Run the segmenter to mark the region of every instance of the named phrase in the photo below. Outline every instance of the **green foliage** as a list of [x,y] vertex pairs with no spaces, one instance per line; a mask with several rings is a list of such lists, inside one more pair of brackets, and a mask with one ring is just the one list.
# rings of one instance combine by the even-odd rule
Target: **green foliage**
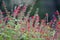
[[3,40],[2,36],[0,34],[0,40]]

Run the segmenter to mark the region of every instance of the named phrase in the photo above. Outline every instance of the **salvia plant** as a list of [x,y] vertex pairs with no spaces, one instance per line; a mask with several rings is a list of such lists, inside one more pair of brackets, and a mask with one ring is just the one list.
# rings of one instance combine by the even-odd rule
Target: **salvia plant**
[[[1,10],[0,12],[1,16],[0,19],[1,17],[0,24],[0,40],[55,40],[53,39],[57,40],[56,39],[60,40],[59,36],[60,38],[60,36],[57,35],[60,35],[59,33],[60,27],[59,28],[60,24],[60,20],[57,20],[54,16],[53,19],[51,22],[48,22],[48,16],[49,16],[47,12],[45,16],[47,16],[43,19],[40,19],[39,15],[38,14],[39,8],[36,9],[36,12],[34,16],[30,17],[29,17],[32,10],[33,10],[33,5],[34,5],[33,3],[30,9],[27,13],[28,13],[27,16],[24,16],[25,11],[27,10],[27,6],[25,5],[22,7],[18,6],[13,12],[11,16],[10,17],[10,12],[8,12],[6,7],[4,5],[7,15],[6,17],[2,17],[3,15]],[[59,13],[57,10],[56,13],[58,16],[59,19],[60,17],[59,18]],[[17,15],[22,15],[20,16]],[[16,17],[17,17],[17,18],[16,19]],[[54,27],[54,25],[55,25],[55,26]],[[58,36],[58,37],[57,38],[57,36]]]

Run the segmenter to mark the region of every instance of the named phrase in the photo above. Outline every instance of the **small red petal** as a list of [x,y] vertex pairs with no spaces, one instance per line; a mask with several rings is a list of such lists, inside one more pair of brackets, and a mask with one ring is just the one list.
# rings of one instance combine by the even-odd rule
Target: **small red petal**
[[32,16],[32,19],[34,19],[34,16]]
[[48,16],[48,13],[46,13],[46,16]]

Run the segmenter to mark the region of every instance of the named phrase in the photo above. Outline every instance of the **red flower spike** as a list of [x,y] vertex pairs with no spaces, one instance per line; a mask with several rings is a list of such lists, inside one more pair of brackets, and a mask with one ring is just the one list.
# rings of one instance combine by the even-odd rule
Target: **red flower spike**
[[34,27],[35,25],[33,22],[32,26]]
[[57,19],[54,15],[54,21],[58,20]]
[[60,30],[60,21],[57,23],[56,30]]
[[25,30],[25,28],[21,28],[21,31],[24,32]]
[[5,14],[5,12],[2,12],[2,14]]
[[16,10],[13,15],[13,16],[17,16],[19,11],[20,10]]
[[4,28],[4,26],[1,27]]
[[60,24],[60,22],[57,23]]
[[19,7],[18,5],[17,10],[20,10],[20,6]]
[[54,13],[58,15],[59,15],[59,11],[58,10]]
[[50,24],[51,25],[54,23],[51,21]]
[[2,5],[5,6],[6,6],[4,1],[1,2],[3,2]]
[[39,16],[36,16],[36,22],[39,22]]
[[40,21],[44,23],[45,21],[46,20],[42,20]]
[[34,16],[30,17],[33,19],[34,19]]
[[28,31],[30,31],[30,19],[29,21],[28,19],[27,24]]
[[46,16],[48,16],[48,13],[46,13]]
[[22,9],[25,13],[27,7],[26,6],[25,4]]

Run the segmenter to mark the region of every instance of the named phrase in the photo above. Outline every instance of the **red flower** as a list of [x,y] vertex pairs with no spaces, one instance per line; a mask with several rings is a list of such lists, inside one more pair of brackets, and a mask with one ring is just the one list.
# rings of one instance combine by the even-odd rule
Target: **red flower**
[[36,16],[36,22],[39,22],[39,16]]
[[22,9],[25,13],[27,7],[26,6],[25,4]]
[[46,16],[48,16],[48,13],[46,13]]
[[50,25],[54,24],[53,23],[52,19],[50,22]]
[[60,24],[60,22],[57,23]]
[[28,19],[27,24],[28,31],[30,31],[30,21]]
[[33,19],[34,19],[34,16],[30,17]]
[[20,10],[20,6],[19,7],[18,5],[17,10]]
[[57,24],[56,29],[59,30],[60,30],[60,20]]
[[58,10],[54,13],[58,15],[59,15],[59,11]]
[[4,28],[4,26],[1,27]]
[[25,30],[25,28],[21,28],[21,32],[24,32]]

